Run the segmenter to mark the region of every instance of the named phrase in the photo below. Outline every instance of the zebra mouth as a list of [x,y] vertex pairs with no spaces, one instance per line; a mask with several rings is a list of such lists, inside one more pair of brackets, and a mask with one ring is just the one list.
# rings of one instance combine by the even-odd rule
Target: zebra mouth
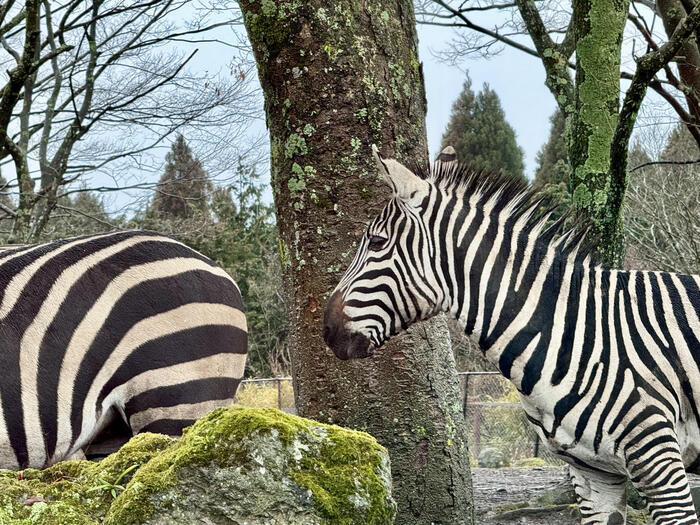
[[370,357],[374,354],[375,347],[369,338],[360,333],[350,333],[346,332],[344,337],[339,341],[333,341],[333,344],[329,344],[337,357],[342,360],[359,359]]

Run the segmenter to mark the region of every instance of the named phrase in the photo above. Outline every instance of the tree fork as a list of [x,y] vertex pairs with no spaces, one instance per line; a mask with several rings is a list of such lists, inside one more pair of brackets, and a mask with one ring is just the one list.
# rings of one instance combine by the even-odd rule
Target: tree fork
[[368,147],[376,142],[386,156],[394,156],[423,173],[427,167],[424,91],[421,66],[418,60],[413,6],[410,0],[340,0],[336,2],[289,0],[239,1],[253,49],[264,94],[271,146],[271,179],[277,214],[285,287],[290,298],[291,342],[296,405],[300,415],[368,431],[390,450],[395,495],[399,508],[397,523],[473,524],[471,485],[464,421],[460,410],[458,384],[444,317],[415,326],[407,335],[379,350],[374,357],[354,362],[337,361],[320,337],[324,304],[356,250],[357,240],[391,193],[378,178]]

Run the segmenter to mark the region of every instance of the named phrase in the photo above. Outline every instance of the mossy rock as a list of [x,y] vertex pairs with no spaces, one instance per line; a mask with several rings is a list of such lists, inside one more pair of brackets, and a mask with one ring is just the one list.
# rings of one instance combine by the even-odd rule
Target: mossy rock
[[492,447],[486,447],[480,453],[477,461],[480,468],[502,468],[508,466],[507,460],[504,454],[499,449]]
[[64,461],[44,470],[28,469],[20,472],[0,471],[0,525],[18,524],[47,525],[88,525],[99,524],[113,503],[114,497],[127,483],[135,470],[146,463],[157,454],[176,441],[166,436],[145,433],[134,437],[118,452],[97,463],[86,461]]
[[82,461],[61,462],[43,471],[0,472],[0,524],[72,525],[183,524],[193,523],[266,525],[285,524],[392,524],[397,508],[391,496],[391,478],[387,451],[368,434],[322,424],[273,410],[233,407],[214,411],[187,429],[180,440],[154,434],[143,434],[135,437],[118,452],[97,463]]

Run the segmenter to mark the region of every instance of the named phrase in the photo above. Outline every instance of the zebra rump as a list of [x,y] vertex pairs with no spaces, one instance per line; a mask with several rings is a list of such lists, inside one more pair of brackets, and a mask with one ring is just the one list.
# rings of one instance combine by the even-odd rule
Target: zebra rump
[[81,453],[105,428],[120,420],[130,434],[147,431],[176,435],[208,411],[231,403],[244,371],[247,348],[247,330],[241,295],[233,279],[211,260],[173,239],[152,232],[132,231],[94,235],[11,249],[0,253],[0,402],[0,468],[42,467]]

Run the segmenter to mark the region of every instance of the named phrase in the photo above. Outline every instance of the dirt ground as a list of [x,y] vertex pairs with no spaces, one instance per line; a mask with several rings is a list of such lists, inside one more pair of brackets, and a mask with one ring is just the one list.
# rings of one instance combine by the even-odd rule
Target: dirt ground
[[[553,488],[566,479],[567,472],[565,467],[544,468],[539,467],[527,469],[506,468],[498,469],[472,468],[472,473],[477,525],[580,525],[580,517],[573,506],[562,505],[554,509],[513,510],[509,512],[509,508],[533,500]],[[628,507],[628,523],[641,524],[649,523],[648,514],[632,511]],[[692,492],[700,490],[700,476],[689,474]]]
[[522,503],[531,500],[565,480],[567,475],[564,466],[553,468],[541,468],[521,469],[511,468],[495,469],[473,468],[472,473],[476,510],[477,524],[500,525],[580,525],[579,517],[569,508],[563,509],[556,512],[541,512],[527,516],[510,517],[506,514],[502,518],[494,515],[504,515],[500,510],[508,506]]

